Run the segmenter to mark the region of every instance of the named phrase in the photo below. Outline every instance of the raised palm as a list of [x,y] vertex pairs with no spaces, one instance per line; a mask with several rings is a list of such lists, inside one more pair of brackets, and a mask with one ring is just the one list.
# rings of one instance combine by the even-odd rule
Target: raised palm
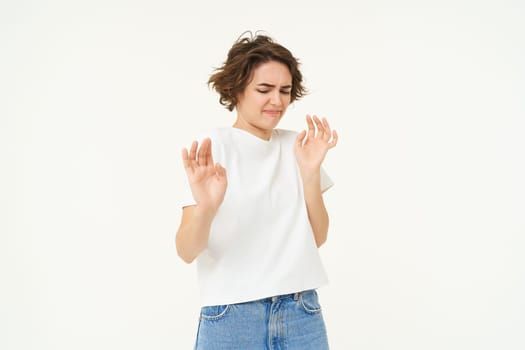
[[227,186],[226,170],[218,163],[214,163],[212,155],[211,140],[206,137],[201,143],[200,148],[197,141],[193,141],[189,152],[185,147],[182,152],[183,163],[194,199],[198,205],[215,210],[219,207],[223,200]]
[[308,115],[306,117],[308,127],[308,131],[303,130],[297,137],[294,149],[295,154],[300,170],[303,175],[316,171],[318,171],[329,149],[330,149],[336,146],[338,138],[336,131],[331,131],[330,127],[325,117],[321,120],[315,115],[312,117]]

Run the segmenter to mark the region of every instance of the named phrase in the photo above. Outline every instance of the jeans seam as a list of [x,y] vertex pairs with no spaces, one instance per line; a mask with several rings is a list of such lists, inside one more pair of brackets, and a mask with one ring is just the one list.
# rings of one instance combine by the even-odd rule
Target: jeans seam
[[312,314],[317,314],[321,312],[321,307],[320,307],[316,309],[311,309],[306,306],[303,299],[303,294],[301,294],[299,299],[303,308],[307,313]]
[[205,315],[201,313],[201,319],[208,320],[217,320],[223,317],[228,310],[229,310],[230,306],[231,305],[226,305],[225,309],[219,314],[217,315],[211,316]]

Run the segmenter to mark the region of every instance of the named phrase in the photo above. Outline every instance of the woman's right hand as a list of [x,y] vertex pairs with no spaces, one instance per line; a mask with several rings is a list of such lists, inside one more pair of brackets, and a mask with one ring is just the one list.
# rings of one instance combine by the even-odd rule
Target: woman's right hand
[[227,185],[226,170],[218,163],[213,162],[211,143],[211,139],[205,138],[198,149],[198,141],[193,141],[189,153],[185,147],[182,151],[182,155],[184,167],[189,180],[190,187],[195,201],[200,207],[216,211],[223,201]]

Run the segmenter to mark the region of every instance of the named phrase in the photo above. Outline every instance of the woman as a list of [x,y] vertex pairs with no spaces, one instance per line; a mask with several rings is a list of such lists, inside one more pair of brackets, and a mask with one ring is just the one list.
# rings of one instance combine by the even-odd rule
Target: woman
[[287,49],[264,35],[239,39],[234,43],[223,66],[216,70],[208,82],[220,95],[220,103],[232,111],[236,108],[237,118],[233,126],[208,130],[198,141],[194,141],[189,150],[183,149],[182,156],[188,182],[181,223],[176,236],[177,253],[187,264],[197,259],[198,276],[201,292],[201,311],[195,349],[328,349],[327,336],[316,289],[328,281],[317,249],[327,240],[328,216],[321,194],[333,184],[321,166],[326,154],[337,142],[337,133],[331,130],[328,122],[315,116],[306,116],[307,129],[300,133],[276,128],[290,103],[306,94],[298,62]]

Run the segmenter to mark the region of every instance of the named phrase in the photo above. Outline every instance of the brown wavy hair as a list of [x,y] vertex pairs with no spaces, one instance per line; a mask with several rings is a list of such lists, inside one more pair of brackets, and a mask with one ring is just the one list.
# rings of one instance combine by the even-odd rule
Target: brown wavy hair
[[237,96],[244,91],[252,76],[253,70],[263,63],[271,61],[276,61],[282,63],[288,67],[292,77],[292,85],[290,95],[291,99],[290,102],[297,100],[307,93],[306,89],[302,84],[302,75],[298,67],[300,62],[292,55],[290,51],[267,36],[258,34],[254,36],[249,32],[246,33],[250,33],[250,37],[243,37],[245,33],[234,43],[228,53],[227,59],[220,68],[216,68],[207,83],[220,94],[219,102],[231,112],[236,106],[238,101]]

